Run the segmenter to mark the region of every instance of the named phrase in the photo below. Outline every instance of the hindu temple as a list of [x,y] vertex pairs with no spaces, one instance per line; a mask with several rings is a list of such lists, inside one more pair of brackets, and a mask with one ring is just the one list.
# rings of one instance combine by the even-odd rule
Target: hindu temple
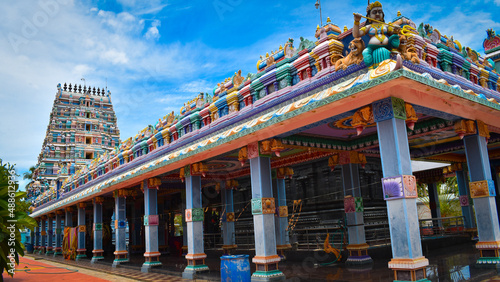
[[[366,17],[355,12],[351,26],[338,27],[330,18],[314,32],[314,39],[286,40],[256,60],[256,69],[246,75],[240,70],[215,86],[212,92],[195,94],[178,112],[160,114],[156,124],[146,126],[136,135],[118,143],[118,132],[108,93],[101,94],[59,85],[56,100],[39,165],[54,180],[68,173],[60,183],[50,183],[45,192],[33,195],[33,215],[40,223],[33,236],[38,250],[48,252],[52,247],[63,248],[63,255],[76,259],[89,259],[96,263],[111,257],[113,268],[140,261],[143,272],[149,272],[181,257],[183,278],[193,279],[215,267],[207,262],[216,254],[237,254],[250,249],[253,281],[285,280],[280,261],[311,249],[321,249],[322,253],[335,254],[338,250],[333,243],[346,242],[347,257],[342,263],[356,265],[373,264],[370,253],[376,245],[390,243],[392,257],[387,266],[394,281],[427,281],[429,260],[424,254],[421,241],[426,232],[446,231],[443,221],[431,221],[426,230],[419,221],[417,185],[427,183],[432,218],[440,218],[436,183],[449,176],[456,176],[462,213],[459,229],[478,237],[475,245],[478,267],[497,267],[500,262],[500,233],[497,207],[500,164],[500,37],[489,29],[483,43],[485,56],[460,42],[460,35],[443,34],[428,23],[416,23],[402,13],[385,16],[381,2],[369,3]],[[412,160],[446,163],[447,167],[413,173]],[[64,240],[47,240],[52,217],[59,226],[65,221]],[[345,238],[341,240],[338,229],[345,229]],[[82,158],[93,161],[79,163]]]

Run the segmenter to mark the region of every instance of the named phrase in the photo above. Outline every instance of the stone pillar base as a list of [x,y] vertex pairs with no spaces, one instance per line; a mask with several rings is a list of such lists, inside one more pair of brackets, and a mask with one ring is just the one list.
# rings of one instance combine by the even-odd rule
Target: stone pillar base
[[62,247],[56,247],[54,250],[54,257],[58,255],[62,255]]
[[94,250],[92,251],[93,255],[92,260],[91,258],[91,262],[92,264],[97,262],[99,260],[104,259],[103,253],[104,255],[104,250],[100,249],[101,250]]
[[281,259],[278,255],[274,255],[270,256],[264,257],[255,256],[251,261],[256,264],[256,272],[252,273],[251,281],[276,281],[285,280],[285,276],[278,268],[278,264]]
[[78,249],[76,250],[77,254],[75,260],[77,261],[84,258],[87,258],[86,253],[86,249]]
[[476,247],[480,252],[480,258],[476,262],[476,266],[481,267],[492,268],[496,268],[500,263],[500,241],[494,241],[492,242],[480,242],[476,243]]
[[205,265],[205,259],[207,255],[203,253],[199,254],[188,254],[185,256],[188,264],[181,276],[185,279],[195,279],[197,273],[206,272],[204,271],[209,271],[209,267]]
[[141,272],[147,273],[150,272],[151,268],[157,266],[161,266],[162,264],[159,260],[159,258],[161,254],[160,252],[147,252],[144,254],[145,260],[141,268]]
[[222,247],[224,251],[224,255],[231,255],[232,252],[233,254],[235,249],[236,251],[237,245],[223,245]]
[[46,256],[51,255],[53,255],[54,254],[53,247],[46,247],[46,251],[45,254]]
[[373,263],[373,262],[372,258],[368,255],[367,251],[369,247],[369,245],[365,243],[363,244],[351,244],[346,247],[346,248],[349,252],[349,256],[345,263],[348,265],[357,265],[368,264]]
[[187,255],[188,251],[188,246],[182,246],[182,254],[183,256]]
[[392,259],[388,264],[389,268],[394,271],[394,281],[431,281],[426,278],[426,268],[429,264],[429,260],[422,256],[423,257],[412,259]]
[[129,262],[128,253],[128,251],[124,250],[120,251],[114,251],[115,259],[113,262],[112,267],[115,268],[119,266],[120,264]]

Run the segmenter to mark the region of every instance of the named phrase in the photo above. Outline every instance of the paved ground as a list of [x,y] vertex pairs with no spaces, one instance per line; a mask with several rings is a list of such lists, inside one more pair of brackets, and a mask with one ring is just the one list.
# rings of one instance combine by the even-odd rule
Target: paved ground
[[16,268],[14,279],[4,274],[4,280],[7,281],[79,281],[94,281],[98,282],[111,281],[135,281],[128,279],[124,279],[121,277],[105,274],[94,271],[86,270],[66,265],[51,263],[45,263],[38,261],[36,261],[32,258],[26,257],[20,257],[20,263]]
[[40,256],[34,257],[30,256],[20,257],[20,264],[16,269],[16,273],[13,279],[4,274],[4,280],[13,282],[22,281],[69,281],[74,282],[83,281],[88,282],[121,281],[125,282],[136,281],[187,281],[179,277],[156,273],[150,274],[141,273],[140,271],[127,269],[123,268],[113,269],[109,267],[100,265],[92,265],[88,262],[84,261],[77,262],[71,261],[64,261],[64,264],[52,261],[45,260]]
[[[61,257],[47,257],[43,255],[29,255],[32,259],[22,258],[22,264],[18,270],[22,270],[28,267],[29,271],[19,271],[15,279],[7,279],[7,281],[134,281],[185,281],[180,276],[182,271],[185,267],[185,260],[181,257],[177,257],[165,255],[163,259],[163,267],[156,269],[154,273],[145,274],[140,271],[143,259],[140,255],[132,255],[131,262],[119,268],[112,268],[110,261],[104,260],[96,264],[91,264],[89,258],[78,262],[65,260]],[[280,263],[280,268],[286,275],[287,281],[294,282],[305,281],[309,282],[322,281],[366,282],[371,281],[393,281],[392,271],[387,268],[387,263],[390,259],[390,248],[389,255],[385,257],[383,252],[378,254],[372,251],[375,262],[371,265],[356,267],[348,267],[342,261],[324,266],[317,265],[332,260],[327,257],[323,257],[322,252],[303,254],[296,254],[294,260],[289,253],[289,259]],[[424,249],[424,255],[429,258],[430,264],[427,268],[427,277],[433,282],[457,282],[462,281],[485,282],[500,282],[500,276],[495,269],[483,269],[475,267],[475,262],[479,255],[474,246],[475,242],[468,242],[445,247]],[[200,276],[201,281],[220,281],[220,256],[212,253],[206,261],[211,271]],[[78,269],[77,274],[71,272]],[[73,275],[73,277],[67,277],[63,275]],[[252,269],[251,273],[255,271],[253,264]],[[81,280],[72,279],[76,276]]]

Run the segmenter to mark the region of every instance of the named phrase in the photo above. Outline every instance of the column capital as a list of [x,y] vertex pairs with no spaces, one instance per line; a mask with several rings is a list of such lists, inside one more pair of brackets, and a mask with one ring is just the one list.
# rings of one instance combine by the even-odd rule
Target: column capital
[[375,122],[379,122],[390,119],[394,118],[406,120],[407,116],[406,115],[406,111],[405,104],[404,100],[399,98],[393,97],[389,97],[372,103],[374,119]]
[[206,175],[207,169],[208,171],[206,164],[205,164],[201,162],[197,162],[199,163],[194,163],[190,165],[190,175],[193,176],[201,176],[205,177]]
[[41,218],[42,220],[46,220],[47,218],[47,216],[46,215],[42,215]]
[[64,211],[62,210],[57,210],[56,213],[58,215],[63,215],[64,213]]
[[73,212],[74,211],[73,207],[69,206],[71,207],[66,207],[65,210],[67,212]]
[[55,213],[49,213],[48,216],[49,219],[51,219],[55,217]]
[[294,171],[293,168],[289,167],[281,167],[276,169],[276,178],[281,179],[290,178],[294,175]]
[[137,195],[137,191],[129,189],[118,189],[113,191],[113,195],[115,198],[120,197],[124,197],[126,198],[128,196],[135,196]]
[[[161,178],[157,177],[152,177],[154,178],[150,178],[142,182],[141,183],[141,190],[144,191],[144,188],[153,189],[159,189],[159,187],[161,184]],[[146,187],[143,186],[146,184]]]
[[367,162],[366,157],[364,154],[357,151],[342,151],[331,156],[328,161],[328,164],[332,171],[334,170],[337,165],[354,164],[359,164],[363,167],[365,166]]
[[94,204],[96,204],[94,203],[100,204],[104,203],[105,200],[104,197],[98,197],[100,196],[93,198],[92,200]]
[[83,202],[79,203],[78,204],[78,208],[80,208],[81,209],[86,207],[86,203],[81,203]]

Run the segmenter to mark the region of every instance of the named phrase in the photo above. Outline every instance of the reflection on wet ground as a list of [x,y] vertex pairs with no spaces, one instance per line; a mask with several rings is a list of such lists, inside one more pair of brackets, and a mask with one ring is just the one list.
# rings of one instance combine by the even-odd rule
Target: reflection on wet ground
[[[285,274],[288,281],[305,281],[309,282],[318,281],[393,281],[393,272],[386,266],[392,256],[388,246],[372,249],[374,263],[368,266],[348,267],[342,261],[326,266],[318,266],[318,264],[331,262],[333,259],[322,251],[312,252],[289,252],[287,260],[280,262],[279,267]],[[470,241],[465,243],[432,249],[424,247],[424,255],[429,259],[430,264],[427,268],[427,277],[432,281],[446,282],[469,281],[482,281],[495,276],[499,279],[490,281],[500,281],[500,277],[494,269],[475,268],[475,262],[480,253],[474,247],[475,242]],[[186,265],[184,257],[169,255],[161,255],[162,267],[153,271],[157,272],[180,276]],[[201,275],[200,279],[212,281],[220,281],[220,252],[207,252],[206,264],[210,267],[210,272]],[[139,270],[145,260],[142,254],[135,254],[130,257],[130,262],[122,267]],[[99,263],[110,266],[114,258],[112,255]],[[246,252],[251,257],[255,256],[253,252]],[[251,264],[253,273],[256,265]]]

